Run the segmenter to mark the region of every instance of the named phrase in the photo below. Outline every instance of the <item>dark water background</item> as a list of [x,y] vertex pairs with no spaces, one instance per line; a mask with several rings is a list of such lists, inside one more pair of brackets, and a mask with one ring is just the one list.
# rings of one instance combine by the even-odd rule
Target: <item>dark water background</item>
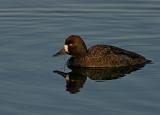
[[[0,0],[0,114],[3,115],[82,115],[88,114],[97,115],[160,115],[160,55],[160,0],[80,0],[9,0]],[[77,34],[82,36],[88,47],[98,43],[114,45],[143,54],[146,58],[153,60],[154,63],[147,65],[143,68],[119,79],[113,80],[109,80],[102,82],[97,82],[88,78],[80,92],[72,94],[66,91],[66,83],[62,76],[52,72],[53,70],[70,71],[65,65],[66,57],[51,58],[52,54],[58,50],[63,46],[64,40],[69,34]]]

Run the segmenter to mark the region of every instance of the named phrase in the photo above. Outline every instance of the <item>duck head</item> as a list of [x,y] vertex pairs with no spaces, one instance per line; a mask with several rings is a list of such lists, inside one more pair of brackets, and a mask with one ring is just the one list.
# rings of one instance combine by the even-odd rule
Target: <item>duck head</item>
[[54,55],[52,56],[57,56],[67,54],[73,56],[81,56],[86,54],[87,52],[87,48],[84,42],[80,36],[76,35],[72,35],[68,37],[65,41],[64,47],[58,52]]

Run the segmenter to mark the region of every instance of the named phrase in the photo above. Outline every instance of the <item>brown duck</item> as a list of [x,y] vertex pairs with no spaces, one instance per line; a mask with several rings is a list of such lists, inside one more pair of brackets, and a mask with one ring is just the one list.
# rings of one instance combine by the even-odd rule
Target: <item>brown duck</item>
[[70,35],[65,41],[64,48],[63,48],[53,56],[63,55],[61,54],[67,54],[71,55],[71,57],[68,61],[67,63],[69,67],[123,67],[128,66],[139,65],[144,64],[152,62],[143,56],[131,51],[128,51],[124,49],[119,48],[114,46],[108,45],[97,45],[90,47],[92,48],[87,49],[85,43],[80,36],[76,35]]

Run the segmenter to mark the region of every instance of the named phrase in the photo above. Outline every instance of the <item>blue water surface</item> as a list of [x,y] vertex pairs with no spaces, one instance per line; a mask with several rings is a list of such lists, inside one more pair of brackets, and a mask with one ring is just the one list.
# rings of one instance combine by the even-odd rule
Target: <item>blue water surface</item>
[[[90,114],[95,115],[155,115],[160,115],[160,70],[159,72],[160,64],[160,0],[80,0],[9,0],[0,0],[0,82],[0,114],[3,115],[80,115],[86,115]],[[52,54],[56,53],[63,46],[65,38],[72,34],[76,34],[82,36],[88,47],[89,47],[95,44],[108,44],[113,45],[142,54],[147,58],[152,60],[154,64],[149,64],[139,70],[126,75],[126,76],[119,79],[111,80],[107,80],[100,82],[95,81],[88,78],[80,91],[75,94],[70,94],[66,89],[66,82],[63,77],[53,72],[53,70],[70,71],[65,64],[68,57],[66,56],[53,58]]]

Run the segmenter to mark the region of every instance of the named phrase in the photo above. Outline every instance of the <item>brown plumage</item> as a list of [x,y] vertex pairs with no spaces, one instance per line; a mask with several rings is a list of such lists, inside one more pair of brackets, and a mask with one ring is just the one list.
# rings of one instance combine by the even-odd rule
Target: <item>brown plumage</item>
[[80,36],[74,35],[70,35],[65,41],[65,43],[66,49],[63,50],[64,52],[70,55],[71,55],[71,57],[68,61],[68,66],[83,67],[122,67],[127,66],[144,64],[148,62],[150,62],[151,61],[146,59],[143,56],[136,53],[119,48],[114,46],[106,45],[96,45],[88,49],[87,48],[84,42]]

